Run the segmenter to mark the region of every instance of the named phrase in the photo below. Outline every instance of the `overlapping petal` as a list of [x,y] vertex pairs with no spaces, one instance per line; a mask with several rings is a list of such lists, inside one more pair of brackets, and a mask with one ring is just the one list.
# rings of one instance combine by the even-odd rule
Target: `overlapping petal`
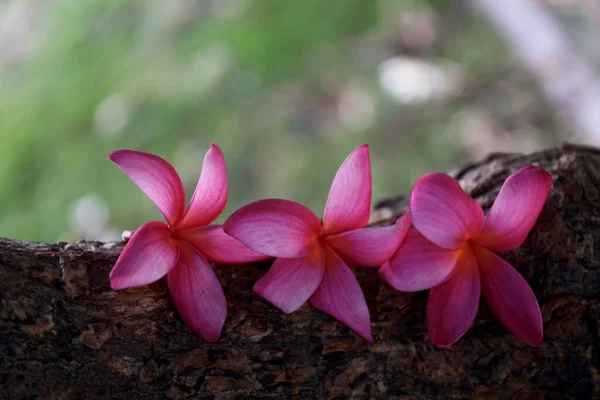
[[156,281],[168,273],[176,264],[179,252],[177,244],[169,237],[170,233],[167,225],[162,222],[150,222],[141,226],[133,235],[121,253],[110,274],[111,287],[116,290],[131,287],[142,286]]
[[325,271],[321,283],[311,298],[311,304],[318,309],[334,317],[352,329],[366,340],[373,342],[371,331],[369,311],[362,290],[353,273],[340,257],[332,250],[328,247],[324,247],[325,259]]
[[528,166],[521,169],[506,179],[494,203],[485,220],[482,231],[475,239],[481,245],[495,251],[505,251],[515,249],[523,243],[536,221],[543,207],[552,185],[552,176],[543,169],[532,166]]
[[398,250],[379,272],[382,278],[393,287],[400,291],[411,292],[429,289],[437,286],[449,279],[463,260],[464,250],[450,250],[442,248],[429,241],[414,228],[408,232],[404,241]]
[[260,279],[256,283],[254,287],[254,291],[287,314],[296,310],[311,297],[321,282],[323,276],[324,266],[324,259],[322,249],[318,247],[315,251],[303,257],[292,259],[286,259],[280,258],[276,259],[268,272]]
[[410,210],[412,222],[417,229],[428,239],[439,246],[449,249],[456,249],[464,245],[466,240],[479,233],[483,225],[484,218],[481,206],[464,192],[457,181],[449,175],[441,173],[428,173],[415,183],[410,200]]
[[174,225],[184,214],[186,197],[183,185],[176,171],[167,161],[153,154],[130,150],[118,150],[109,155],[110,160],[117,164],[130,179],[151,199],[170,225]]
[[193,245],[208,261],[220,264],[240,264],[253,262],[269,258],[269,256],[254,252],[236,239],[226,234],[223,230],[222,225],[210,225],[178,232],[178,237],[182,238]]
[[402,217],[393,225],[385,227],[375,227],[363,228],[331,236],[326,236],[326,241],[344,261],[353,265],[367,267],[378,267],[390,259],[404,238],[410,226],[410,218],[407,214]]
[[362,145],[353,151],[346,159],[337,172],[331,187],[324,214],[323,223],[323,229],[326,234],[334,234],[364,227],[368,222],[370,214],[372,184],[369,151],[368,145]]
[[220,148],[214,144],[211,144],[210,148],[207,152],[204,159],[200,177],[188,208],[182,220],[177,224],[177,228],[181,230],[192,227],[196,227],[208,225],[218,217],[226,206],[228,194],[228,186],[226,162],[223,154]]
[[514,268],[499,256],[480,246],[474,246],[481,274],[482,293],[486,301],[495,314],[505,327],[529,345],[536,346],[540,343],[543,337],[543,323],[540,309],[534,294],[527,282]]
[[301,257],[314,251],[318,245],[318,239],[321,229],[321,223],[314,213],[305,206],[288,200],[276,199],[266,199],[249,204],[239,209],[230,216],[223,226],[224,231],[244,244],[254,251],[274,257],[289,258]]
[[451,345],[464,335],[472,324],[476,315],[480,298],[480,278],[476,259],[469,247],[462,250],[461,263],[451,277],[442,284],[431,289],[429,296],[427,310],[427,326],[430,339],[433,344],[440,347],[445,347]]
[[226,300],[221,286],[213,270],[206,260],[191,246],[185,243],[180,243],[181,253],[177,266],[168,273],[168,286],[176,308],[186,325],[199,335],[204,341],[214,342],[218,340],[227,314]]

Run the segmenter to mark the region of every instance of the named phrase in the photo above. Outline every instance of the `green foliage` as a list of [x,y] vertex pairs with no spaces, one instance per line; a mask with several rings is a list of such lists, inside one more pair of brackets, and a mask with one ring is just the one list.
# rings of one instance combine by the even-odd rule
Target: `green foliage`
[[[230,201],[222,219],[242,204],[264,197],[285,197],[306,203],[321,215],[331,181],[340,163],[353,148],[365,142],[371,143],[375,200],[407,191],[414,179],[429,169],[443,170],[455,164],[456,144],[446,122],[455,109],[451,104],[403,108],[382,93],[376,78],[377,65],[390,50],[365,60],[357,48],[357,41],[368,36],[384,47],[397,19],[381,14],[407,5],[402,2],[355,0],[309,0],[286,2],[275,0],[206,2],[131,0],[86,0],[49,3],[39,20],[38,45],[25,62],[5,68],[0,76],[1,155],[0,160],[0,235],[22,239],[47,241],[78,238],[67,223],[74,203],[86,194],[95,194],[107,203],[110,214],[109,224],[117,231],[137,228],[141,223],[160,217],[152,205],[108,160],[107,153],[122,147],[154,152],[175,163],[190,195],[199,175],[203,154],[212,140],[225,151],[230,173]],[[373,123],[358,128],[325,122],[336,109],[332,105],[346,82],[368,91],[374,104]],[[481,64],[482,58],[469,54],[469,46],[480,46],[480,31],[490,31],[464,17],[464,26],[453,33],[441,50],[454,53],[472,69]],[[493,74],[493,60],[486,60],[487,73]],[[430,1],[435,6],[445,7],[441,1]]]

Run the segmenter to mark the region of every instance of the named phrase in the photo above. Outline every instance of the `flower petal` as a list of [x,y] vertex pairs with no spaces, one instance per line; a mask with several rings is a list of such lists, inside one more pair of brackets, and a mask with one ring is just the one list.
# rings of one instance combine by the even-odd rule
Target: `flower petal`
[[361,288],[354,274],[339,256],[329,247],[325,246],[324,250],[325,256],[325,271],[321,283],[311,298],[311,304],[316,308],[332,316],[353,330],[362,337],[369,341],[373,341],[371,330],[369,311]]
[[462,246],[466,240],[479,233],[483,224],[484,218],[481,206],[464,192],[457,181],[449,175],[441,173],[428,173],[415,183],[410,200],[410,212],[413,225],[428,239],[439,246],[450,249],[456,249]]
[[227,220],[223,226],[224,231],[241,242],[254,251],[260,253],[275,257],[288,258],[297,258],[308,254],[315,250],[318,244],[317,240],[321,229],[320,221],[312,211],[303,205],[288,200],[276,199],[266,199],[249,204],[234,212]]
[[228,184],[226,164],[224,156],[220,148],[214,144],[211,144],[210,148],[205,155],[201,172],[200,177],[188,208],[182,220],[176,227],[181,230],[193,227],[198,227],[208,225],[218,217],[226,206],[228,195]]
[[539,305],[531,288],[522,276],[508,263],[499,256],[480,246],[474,246],[481,275],[482,293],[486,301],[494,313],[507,329],[531,346],[538,346],[543,337],[543,323]]
[[284,259],[280,258],[276,259],[268,272],[260,279],[255,284],[253,290],[258,294],[267,300],[287,314],[295,311],[307,301],[314,292],[320,283],[323,275],[324,265],[323,253],[320,247],[311,253],[303,257],[292,259]]
[[119,166],[122,170],[153,202],[171,226],[175,224],[183,215],[185,208],[185,193],[183,185],[175,169],[165,160],[153,154],[130,150],[118,150],[109,155],[110,160]]
[[179,252],[177,244],[169,236],[169,227],[164,222],[149,222],[137,229],[124,248],[110,273],[110,279],[111,287],[116,290],[126,288],[146,285],[156,281],[168,273],[176,264]]
[[527,166],[516,172],[506,179],[496,199],[485,220],[482,232],[474,239],[481,245],[495,251],[507,251],[519,247],[525,240],[536,221],[543,207],[552,185],[552,176],[543,169],[532,166]]
[[221,264],[238,264],[249,263],[269,258],[269,256],[257,253],[249,249],[242,243],[227,234],[223,231],[222,225],[212,225],[178,232],[178,236],[190,243],[209,261]]
[[364,227],[368,222],[370,214],[372,182],[371,177],[371,171],[368,145],[362,145],[353,151],[346,159],[337,172],[331,187],[325,210],[323,221],[324,233],[333,234]]
[[327,242],[343,260],[350,264],[361,266],[367,266],[378,267],[390,259],[404,238],[410,226],[410,216],[407,214],[397,220],[394,225],[386,227],[375,227],[363,228],[331,236],[326,237]]
[[429,296],[427,310],[427,320],[428,332],[431,342],[438,347],[445,347],[452,344],[462,337],[473,323],[478,308],[480,297],[480,278],[476,260],[470,248],[461,249],[461,259],[456,271],[450,278],[440,285],[431,289]]
[[411,292],[423,290],[438,286],[452,276],[461,258],[462,250],[450,250],[439,247],[428,240],[414,228],[408,232],[404,241],[398,250],[379,272],[382,278],[389,284],[400,291]]
[[198,334],[205,341],[214,342],[218,340],[227,314],[226,300],[220,283],[208,262],[188,243],[180,242],[181,255],[176,267],[171,270],[168,275],[168,286],[175,305],[180,315],[188,327]]

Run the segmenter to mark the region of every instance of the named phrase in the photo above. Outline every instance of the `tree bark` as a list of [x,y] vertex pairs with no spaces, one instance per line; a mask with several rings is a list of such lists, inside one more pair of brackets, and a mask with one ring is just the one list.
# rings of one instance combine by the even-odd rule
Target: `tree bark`
[[[600,149],[564,145],[531,155],[497,154],[453,172],[466,190],[488,209],[506,176],[525,165],[538,164],[552,173],[555,183],[539,219],[523,246],[502,255],[523,274],[533,288],[542,309],[546,337],[538,348],[529,347],[505,330],[483,302],[474,324],[464,337],[449,349],[435,349],[428,341],[425,323],[426,292],[413,294],[397,292],[380,280],[373,268],[356,270],[371,312],[375,344],[364,341],[340,323],[307,305],[287,316],[252,292],[252,284],[268,269],[268,262],[256,265],[215,267],[228,301],[228,317],[219,343],[205,343],[184,325],[175,310],[164,284],[116,292],[109,289],[108,274],[123,244],[90,242],[42,244],[0,239],[0,397],[7,398],[210,398],[273,398],[290,397],[312,399],[339,397],[417,399],[442,398],[597,398],[600,389]],[[378,203],[373,211],[372,224],[390,224],[407,209],[405,196]]]

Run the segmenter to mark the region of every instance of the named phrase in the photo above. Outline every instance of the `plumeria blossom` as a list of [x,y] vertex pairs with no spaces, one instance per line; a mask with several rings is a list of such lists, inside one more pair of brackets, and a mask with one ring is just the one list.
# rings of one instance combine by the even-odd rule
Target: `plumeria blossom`
[[256,252],[277,258],[267,274],[256,282],[254,291],[286,313],[292,313],[310,298],[312,305],[342,322],[366,339],[372,341],[369,312],[362,290],[347,263],[357,266],[380,266],[392,256],[409,228],[409,217],[403,217],[393,226],[364,228],[369,219],[371,202],[371,173],[368,146],[363,145],[352,152],[339,169],[334,179],[325,209],[323,222],[307,207],[291,201],[279,199],[266,199],[246,205],[231,215],[224,225],[224,230]]
[[177,310],[187,325],[206,341],[217,341],[227,314],[225,297],[220,284],[208,261],[223,264],[237,264],[266,259],[264,255],[258,254],[224,233],[221,225],[208,225],[219,216],[226,204],[228,195],[227,175],[225,160],[221,151],[216,145],[212,144],[205,156],[198,184],[186,210],[186,196],[182,182],[176,171],[168,162],[153,154],[130,150],[115,151],[109,156],[155,205],[165,218],[166,222],[150,222],[143,225],[131,235],[110,274],[111,286],[114,290],[146,285],[156,281],[166,275],[170,292]]
[[504,183],[491,209],[485,218],[481,206],[464,192],[457,181],[448,175],[440,173],[429,173],[415,183],[411,197],[409,209],[414,228],[410,231],[394,256],[380,271],[383,278],[396,289],[409,292],[430,289],[427,310],[427,325],[430,339],[436,346],[445,347],[455,342],[470,328],[478,309],[481,294],[500,321],[512,332],[529,345],[536,346],[542,341],[543,327],[540,309],[533,292],[523,277],[509,264],[495,253],[515,249],[523,243],[541,212],[552,185],[552,176],[541,168],[528,166],[511,175]]

